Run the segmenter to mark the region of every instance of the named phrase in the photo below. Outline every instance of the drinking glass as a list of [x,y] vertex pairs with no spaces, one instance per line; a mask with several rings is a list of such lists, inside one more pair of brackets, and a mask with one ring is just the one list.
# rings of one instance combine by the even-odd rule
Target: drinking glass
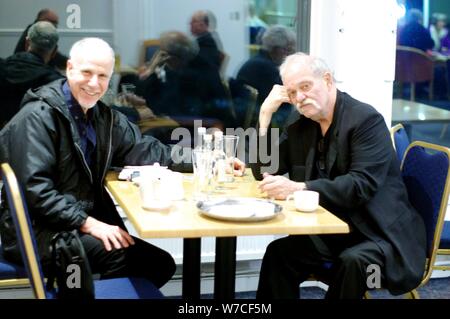
[[234,160],[236,157],[237,153],[237,149],[239,137],[234,135],[224,135],[223,138],[224,147],[224,151],[226,156],[226,182],[233,182],[234,180]]

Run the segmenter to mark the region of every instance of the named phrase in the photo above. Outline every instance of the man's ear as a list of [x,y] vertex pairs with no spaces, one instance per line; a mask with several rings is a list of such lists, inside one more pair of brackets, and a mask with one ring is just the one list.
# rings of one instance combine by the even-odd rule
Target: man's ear
[[30,46],[30,39],[27,37],[26,36],[25,43],[25,51],[29,51],[28,50]]
[[326,72],[324,75],[324,77],[325,81],[328,86],[331,86],[333,82],[333,80],[332,76],[330,72]]
[[70,73],[69,72],[73,67],[73,62],[69,59],[67,60],[66,69],[66,75]]

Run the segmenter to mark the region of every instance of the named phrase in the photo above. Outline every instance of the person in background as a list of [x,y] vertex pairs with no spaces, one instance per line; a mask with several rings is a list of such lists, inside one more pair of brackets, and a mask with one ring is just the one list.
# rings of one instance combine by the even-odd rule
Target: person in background
[[192,40],[184,33],[177,31],[169,31],[161,34],[160,39],[160,49],[156,52],[145,71],[141,75],[142,80],[137,83],[137,95],[141,96],[145,99],[148,106],[158,115],[197,115],[186,108],[186,101],[191,95],[196,96],[197,91],[196,87],[198,83],[189,80],[185,75],[185,70],[198,53],[198,47],[196,42]]
[[48,64],[55,54],[57,49],[58,35],[56,28],[49,22],[41,21],[35,23],[29,28],[25,43],[26,51],[17,53],[11,56],[4,61],[0,75],[0,98],[1,102],[0,123],[0,129],[19,111],[21,102],[27,90],[36,88],[62,77],[61,74]]
[[199,50],[198,56],[195,58],[199,61],[194,62],[198,64],[202,63],[206,63],[214,67],[218,70],[220,69],[222,61],[222,55],[218,48],[217,44],[215,40],[210,31],[210,16],[207,11],[201,10],[195,12],[192,16],[190,22],[190,29],[191,33],[195,38],[198,44]]
[[299,284],[308,279],[312,273],[329,284],[325,298],[361,298],[368,289],[367,281],[372,272],[368,268],[371,264],[378,268],[379,282],[393,294],[401,294],[416,288],[421,282],[424,270],[426,245],[426,234],[423,220],[409,202],[407,191],[402,179],[388,129],[383,116],[370,106],[337,89],[331,70],[322,59],[297,52],[287,58],[280,68],[283,85],[275,85],[261,107],[259,119],[259,145],[267,145],[264,141],[273,114],[282,103],[291,102],[298,111],[290,120],[279,142],[279,153],[278,170],[272,174],[265,172],[261,175],[261,165],[254,165],[252,170],[256,178],[263,178],[258,187],[268,197],[283,200],[295,191],[310,190],[320,193],[320,205],[347,223],[350,229],[349,234],[306,236],[290,236],[275,240],[268,246],[262,262],[257,297],[261,299],[299,298]]
[[[26,47],[25,45],[26,41],[26,37],[28,33],[28,29],[32,26],[31,25],[39,21],[47,21],[53,24],[57,29],[59,21],[59,18],[55,11],[50,9],[46,8],[39,11],[34,22],[28,26],[24,31],[19,39],[14,51],[16,53],[26,51]],[[65,70],[68,58],[61,53],[57,51],[56,53],[48,64],[60,70]]]
[[446,37],[448,34],[448,30],[446,27],[447,21],[447,17],[445,14],[439,13],[434,13],[432,16],[432,20],[430,26],[430,35],[434,42],[434,45],[433,50],[438,52],[441,51],[441,43],[442,39]]
[[406,24],[398,30],[398,44],[404,46],[413,47],[421,50],[426,52],[427,51],[433,49],[435,44],[432,38],[428,29],[423,26],[423,16],[421,11],[417,9],[410,9],[407,13],[406,20]]
[[[266,98],[274,85],[282,83],[279,72],[279,66],[287,56],[295,51],[296,43],[296,36],[293,31],[284,26],[279,25],[269,26],[263,35],[262,40],[262,47],[257,54],[242,65],[237,74],[237,80],[249,85],[256,89],[258,92],[257,106],[261,106],[263,102]],[[272,126],[279,127],[283,126],[292,109],[290,105],[286,103],[273,115]]]
[[[208,64],[196,65],[191,64],[196,57],[199,51],[197,43],[185,34],[178,31],[169,31],[161,34],[160,39],[160,49],[155,53],[146,70],[141,76],[143,80],[137,81],[136,94],[143,97],[148,107],[158,116],[168,116],[189,130],[194,130],[194,120],[202,120],[204,125],[208,127],[212,126],[224,129],[224,121],[230,117],[226,111],[215,107],[214,102],[217,96],[214,84],[221,86],[220,78],[218,72]],[[168,143],[172,143],[171,137],[172,127],[162,127],[145,132],[145,134],[151,134]]]
[[249,29],[250,43],[251,44],[261,44],[261,37],[262,35],[268,27],[267,23],[265,22],[258,16],[255,3],[254,0],[250,0],[248,4],[248,12],[246,24]]
[[208,18],[207,17],[208,23],[208,30],[213,38],[220,53],[224,54],[224,49],[223,44],[217,31],[217,19],[215,15],[212,11],[208,10],[205,10],[206,13]]
[[[125,115],[111,109],[99,101],[107,90],[114,68],[114,52],[104,40],[97,38],[85,38],[75,43],[71,49],[66,71],[67,78],[54,81],[34,91],[28,91],[23,101],[23,106],[18,115],[6,125],[0,133],[0,160],[10,164],[23,188],[44,270],[50,265],[50,240],[60,230],[77,230],[83,245],[93,273],[98,273],[103,278],[130,276],[146,277],[158,287],[163,286],[175,272],[175,261],[167,252],[129,234],[109,195],[105,192],[104,181],[107,172],[114,166],[153,164],[157,162],[174,170],[184,170],[190,165],[178,157],[183,153],[176,146],[170,147],[149,136],[142,137],[138,128],[127,120]],[[20,252],[7,202],[2,199],[0,210],[0,232],[4,258],[21,264]]]

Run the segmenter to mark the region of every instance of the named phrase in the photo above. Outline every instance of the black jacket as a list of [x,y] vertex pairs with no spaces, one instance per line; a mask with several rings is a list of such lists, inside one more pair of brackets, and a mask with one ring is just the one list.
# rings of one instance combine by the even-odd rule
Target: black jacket
[[[424,270],[426,241],[424,224],[422,219],[409,202],[407,192],[401,177],[398,164],[387,127],[383,118],[373,107],[356,100],[347,94],[338,91],[330,137],[329,147],[326,160],[329,179],[312,179],[317,143],[320,136],[318,123],[299,115],[291,123],[280,139],[278,174],[289,173],[290,179],[299,182],[306,181],[307,189],[320,192],[320,204],[334,214],[350,222],[351,227],[355,227],[364,235],[375,242],[383,251],[385,258],[385,274],[387,288],[394,294],[401,294],[416,288],[422,279]],[[259,178],[258,169],[254,166],[254,174]]]
[[[163,145],[157,140],[149,136],[142,137],[138,128],[127,120],[125,116],[111,109],[99,102],[94,108],[93,123],[97,138],[97,144],[91,167],[87,166],[80,144],[80,138],[74,121],[66,105],[61,88],[65,80],[57,80],[36,91],[29,91],[24,99],[24,106],[17,115],[0,133],[1,161],[10,163],[24,192],[41,254],[44,260],[48,255],[49,240],[53,232],[64,230],[78,229],[90,215],[106,223],[124,227],[123,223],[103,185],[106,173],[113,166],[152,164],[156,162],[173,169],[184,168],[183,164],[177,165],[171,159],[180,154],[176,149]],[[5,257],[20,262],[20,253],[17,247],[13,226],[6,201],[3,200],[0,212],[0,231]]]
[[[258,54],[252,57],[242,65],[238,72],[236,79],[254,88],[258,91],[257,102],[257,108],[256,113],[259,113],[259,108],[269,94],[275,84],[282,85],[282,82],[279,71],[279,65],[273,62],[269,54],[266,50],[261,49]],[[277,127],[284,127],[286,121],[292,110],[291,104],[283,103],[272,118],[272,126]]]
[[53,81],[63,76],[52,67],[45,64],[42,58],[35,54],[30,52],[20,52],[6,59],[0,68],[0,128],[5,124],[19,111],[21,102],[27,90],[31,88],[36,88]]

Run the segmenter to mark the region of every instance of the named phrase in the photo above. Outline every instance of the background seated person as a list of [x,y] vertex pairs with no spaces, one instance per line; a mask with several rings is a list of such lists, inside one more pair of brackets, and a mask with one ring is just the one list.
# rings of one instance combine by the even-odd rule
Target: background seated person
[[[27,51],[26,45],[25,44],[28,31],[31,25],[39,21],[46,21],[52,23],[56,29],[58,26],[59,18],[55,11],[50,9],[46,8],[39,11],[34,22],[28,26],[23,32],[15,48],[14,53],[22,52]],[[57,51],[49,62],[49,65],[58,69],[59,70],[65,70],[68,58],[64,55],[58,51]]]
[[[191,33],[195,38],[199,48],[199,51],[195,59],[194,63],[199,63],[201,64],[206,63],[211,66],[219,70],[221,66],[222,60],[222,54],[219,49],[219,45],[222,46],[221,41],[217,42],[217,41],[211,32],[210,28],[215,30],[215,25],[213,25],[210,27],[210,19],[212,18],[215,20],[215,16],[209,11],[199,10],[194,13],[191,18],[190,25],[190,29]],[[214,24],[215,24],[215,21],[211,21]],[[217,32],[215,35],[218,38]]]
[[413,47],[421,50],[426,52],[427,51],[433,49],[434,45],[435,45],[433,40],[428,29],[423,26],[423,16],[421,11],[417,9],[410,9],[406,15],[406,24],[398,30],[398,44],[404,46]]
[[143,76],[146,78],[137,82],[136,94],[143,97],[156,116],[168,116],[179,123],[181,127],[193,128],[193,120],[200,119],[209,123],[204,125],[222,128],[229,123],[233,123],[229,102],[225,97],[225,92],[218,71],[206,64],[202,68],[198,68],[190,63],[195,57],[198,52],[198,46],[186,34],[176,31],[171,31],[162,34],[160,38],[160,50],[155,54]]
[[[262,39],[262,47],[257,54],[242,65],[237,75],[237,80],[247,84],[258,90],[258,97],[257,101],[258,109],[255,111],[259,112],[259,108],[268,95],[274,85],[282,83],[279,73],[279,67],[287,55],[294,52],[296,44],[296,37],[294,32],[283,26],[279,25],[275,25],[268,28],[264,33]],[[287,118],[292,110],[291,104],[284,103],[273,116],[271,125],[274,127],[283,127]]]
[[[267,145],[264,141],[272,115],[283,102],[291,102],[298,112],[292,117],[279,142],[279,156],[274,168],[274,175],[264,173],[259,188],[271,198],[282,200],[295,191],[310,190],[320,192],[320,205],[344,220],[350,226],[350,233],[337,235],[301,236],[289,236],[276,240],[268,246],[262,262],[257,298],[267,299],[284,298],[299,298],[299,284],[313,274],[325,279],[329,286],[325,298],[361,298],[368,289],[369,264],[378,266],[381,285],[395,295],[405,293],[417,287],[421,282],[425,265],[426,236],[424,222],[409,202],[407,191],[402,179],[388,129],[382,115],[371,106],[361,102],[338,90],[331,71],[322,59],[298,53],[288,57],[280,68],[283,86],[276,85],[262,105],[259,120],[259,145]],[[260,179],[261,167],[255,166],[252,171]],[[328,268],[324,267],[325,262],[332,265]]]
[[440,52],[441,50],[441,42],[448,34],[448,30],[446,26],[447,22],[447,17],[445,14],[441,13],[434,13],[432,16],[432,20],[430,26],[430,34],[434,42],[434,44],[433,51]]
[[37,88],[63,76],[54,68],[47,65],[55,54],[57,48],[58,36],[56,29],[51,23],[44,21],[34,23],[29,29],[25,42],[26,51],[17,53],[11,56],[4,61],[0,75],[0,98],[2,106],[2,110],[0,113],[0,129],[4,125],[19,111],[21,102],[27,90]]

